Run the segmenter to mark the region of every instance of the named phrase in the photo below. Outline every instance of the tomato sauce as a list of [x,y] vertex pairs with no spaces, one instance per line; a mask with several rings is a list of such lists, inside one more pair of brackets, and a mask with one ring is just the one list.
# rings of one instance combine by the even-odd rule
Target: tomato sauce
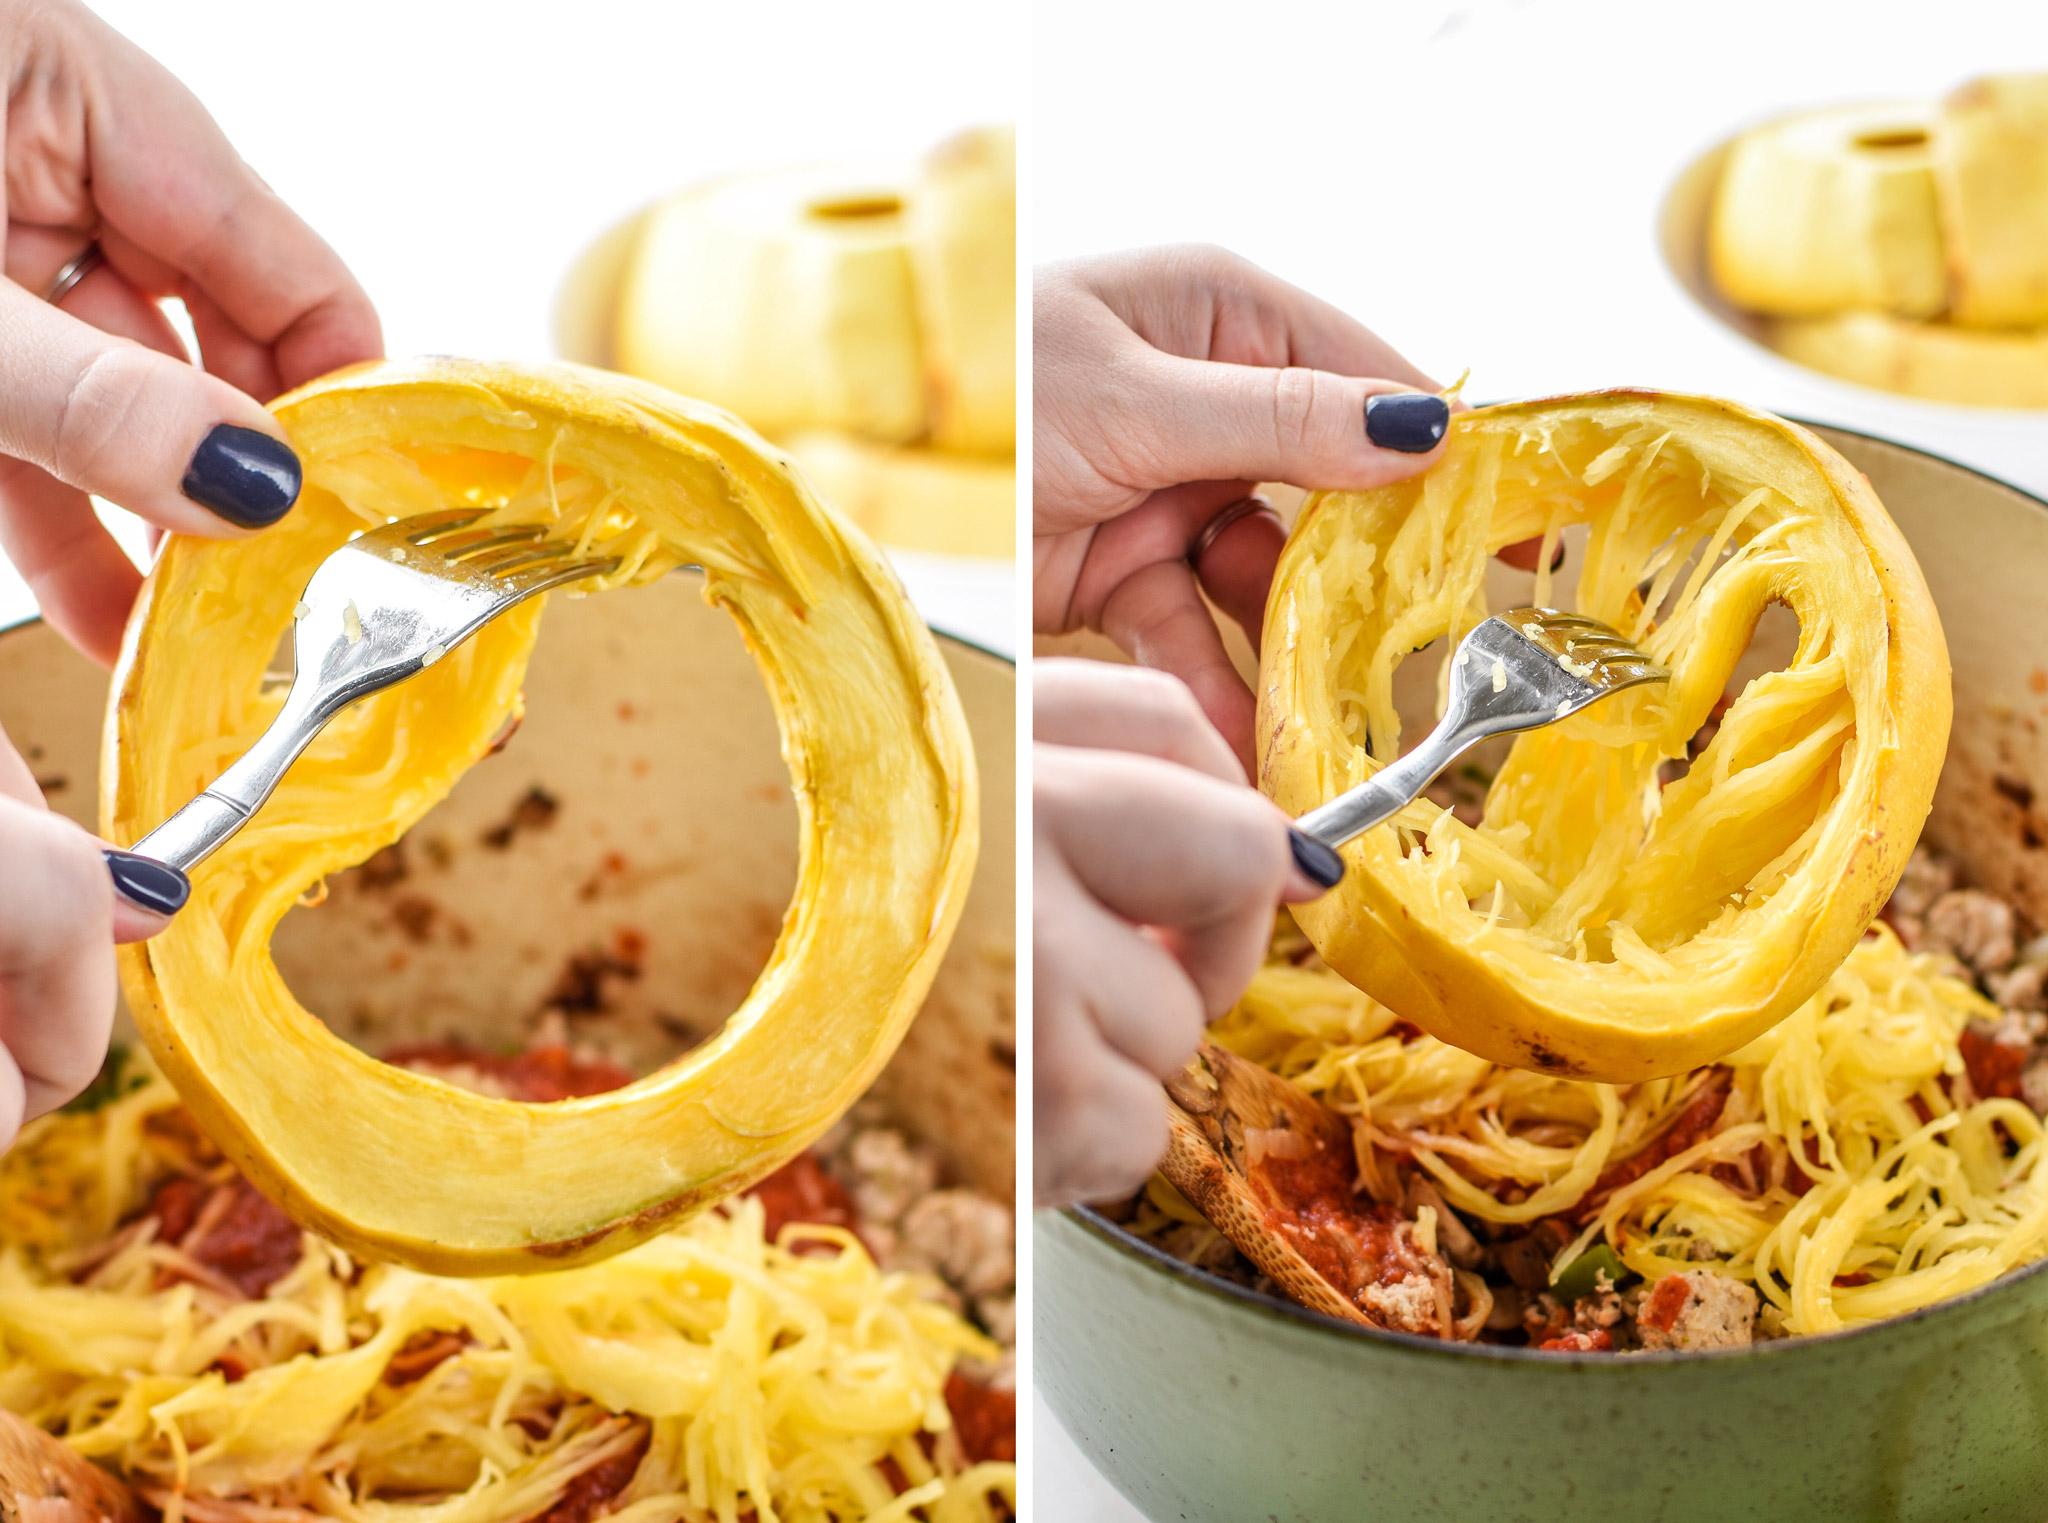
[[636,1443],[624,1451],[589,1467],[571,1480],[555,1503],[534,1519],[532,1523],[587,1523],[629,1483],[649,1445],[648,1431],[642,1426]]
[[395,1387],[414,1383],[457,1354],[472,1341],[467,1334],[448,1331],[426,1331],[414,1335],[387,1363],[383,1377],[384,1383]]
[[1681,1274],[1670,1274],[1659,1280],[1642,1305],[1638,1315],[1638,1322],[1669,1333],[1685,1309],[1692,1292],[1691,1283]]
[[815,1154],[807,1150],[754,1185],[747,1193],[763,1202],[766,1218],[765,1237],[773,1243],[784,1227],[794,1222],[852,1229],[856,1226],[854,1209],[846,1191],[820,1164]]
[[383,1060],[393,1065],[449,1069],[469,1068],[497,1080],[514,1100],[527,1103],[546,1103],[613,1091],[633,1082],[634,1074],[619,1065],[603,1059],[583,1059],[572,1056],[567,1047],[559,1043],[544,1044],[516,1054],[489,1053],[455,1041],[395,1047],[386,1053]]
[[1614,1346],[1611,1333],[1606,1329],[1596,1329],[1589,1331],[1569,1331],[1539,1343],[1537,1347],[1543,1351],[1566,1352],[1611,1352]]
[[238,1173],[225,1183],[211,1184],[183,1176],[172,1177],[157,1189],[144,1213],[158,1217],[157,1240],[174,1245],[233,1284],[251,1299],[263,1297],[273,1283],[298,1266],[303,1250],[301,1229]]
[[1364,1291],[1370,1286],[1398,1284],[1414,1273],[1429,1274],[1429,1267],[1407,1248],[1400,1211],[1390,1205],[1359,1206],[1350,1183],[1355,1161],[1324,1138],[1295,1133],[1307,1146],[1302,1157],[1268,1154],[1246,1168],[1246,1178],[1265,1207],[1267,1225],[1285,1239],[1317,1273],[1362,1307]]
[[1966,1026],[1959,1036],[1959,1048],[1973,1090],[1979,1098],[2019,1099],[2021,1095],[2020,1079],[2031,1050],[2025,1045],[1998,1041],[1971,1026]]
[[1704,1086],[1664,1133],[1636,1154],[1605,1169],[1580,1204],[1577,1214],[1580,1221],[1590,1220],[1614,1191],[1631,1183],[1698,1143],[1712,1130],[1725,1108],[1733,1076],[1728,1069],[1717,1068]]
[[949,1377],[943,1393],[965,1456],[970,1463],[989,1461],[1016,1462],[1016,1392],[1001,1390],[983,1384],[956,1370]]

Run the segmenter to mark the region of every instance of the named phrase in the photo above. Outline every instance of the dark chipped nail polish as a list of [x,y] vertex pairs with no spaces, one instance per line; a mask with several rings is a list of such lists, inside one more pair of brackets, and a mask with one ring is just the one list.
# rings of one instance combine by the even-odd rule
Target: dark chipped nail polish
[[1388,393],[1367,398],[1365,413],[1366,432],[1371,443],[1378,447],[1406,453],[1427,453],[1444,438],[1450,415],[1449,405],[1442,397],[1426,393]]
[[109,849],[103,852],[117,893],[137,907],[165,916],[174,914],[184,905],[190,895],[190,882],[184,873],[164,863],[132,853]]
[[1298,868],[1308,877],[1324,889],[1333,888],[1344,876],[1345,869],[1341,858],[1334,849],[1294,827],[1289,827],[1289,837],[1293,858]]
[[229,522],[245,528],[261,528],[277,522],[299,496],[302,480],[301,463],[288,445],[268,434],[224,423],[211,429],[193,456],[181,485],[185,495]]

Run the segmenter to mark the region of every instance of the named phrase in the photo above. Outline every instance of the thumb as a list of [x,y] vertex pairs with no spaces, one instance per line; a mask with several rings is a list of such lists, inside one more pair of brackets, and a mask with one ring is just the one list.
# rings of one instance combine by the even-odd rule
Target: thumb
[[282,517],[299,495],[302,468],[275,419],[254,399],[199,368],[74,319],[11,282],[0,280],[0,452],[35,464],[67,484],[118,503],[167,530],[217,536],[266,526]]
[[1302,367],[1276,368],[1188,359],[1155,352],[1141,368],[1140,384],[1149,391],[1132,415],[1148,420],[1151,448],[1163,474],[1156,486],[1203,478],[1282,482],[1306,488],[1366,489],[1414,475],[1436,462],[1448,428],[1450,408],[1442,398],[1388,381],[1350,377]]

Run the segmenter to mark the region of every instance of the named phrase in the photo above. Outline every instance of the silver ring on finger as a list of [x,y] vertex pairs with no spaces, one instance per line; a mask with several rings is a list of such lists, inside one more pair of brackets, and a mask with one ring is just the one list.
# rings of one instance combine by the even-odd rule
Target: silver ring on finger
[[1189,546],[1186,557],[1189,566],[1198,570],[1203,557],[1228,530],[1247,517],[1263,512],[1270,513],[1274,512],[1269,501],[1254,493],[1229,504],[1209,520]]
[[89,275],[106,261],[100,242],[96,239],[87,244],[83,250],[60,268],[52,280],[44,296],[45,301],[54,306],[58,305]]

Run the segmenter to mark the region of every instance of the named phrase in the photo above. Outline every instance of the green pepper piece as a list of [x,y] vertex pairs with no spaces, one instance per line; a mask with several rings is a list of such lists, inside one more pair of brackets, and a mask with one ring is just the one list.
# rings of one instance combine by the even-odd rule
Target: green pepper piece
[[1562,1301],[1569,1303],[1596,1292],[1600,1275],[1604,1273],[1612,1286],[1618,1286],[1631,1272],[1611,1247],[1604,1242],[1599,1242],[1554,1274],[1550,1283],[1551,1292]]
[[98,1075],[80,1094],[59,1108],[66,1114],[91,1113],[143,1086],[147,1081],[146,1073],[133,1067],[129,1050],[125,1043],[111,1043],[108,1055]]

